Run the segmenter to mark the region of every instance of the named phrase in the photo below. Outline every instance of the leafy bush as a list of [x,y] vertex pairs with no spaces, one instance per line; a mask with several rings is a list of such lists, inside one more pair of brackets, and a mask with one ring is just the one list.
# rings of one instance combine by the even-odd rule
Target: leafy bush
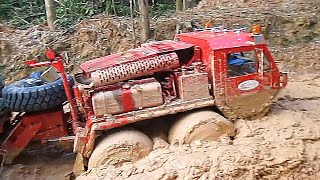
[[[88,18],[101,13],[109,15],[115,14],[114,10],[116,11],[116,15],[121,16],[126,16],[130,15],[129,0],[115,0],[114,8],[110,0],[55,0],[57,16],[56,25],[59,27],[70,27],[78,22],[83,19]],[[33,25],[45,23],[46,21],[45,7],[44,0],[0,0],[0,21],[10,24],[16,27],[22,28],[26,28]],[[165,15],[169,14],[174,12],[174,1],[164,0],[158,0],[154,6],[150,6],[150,17]]]
[[25,27],[34,24],[42,23],[45,18],[45,12],[44,1],[42,0],[31,0],[33,1],[27,0],[0,0],[1,1],[0,6],[0,19],[1,21],[5,21],[12,25],[20,27]]

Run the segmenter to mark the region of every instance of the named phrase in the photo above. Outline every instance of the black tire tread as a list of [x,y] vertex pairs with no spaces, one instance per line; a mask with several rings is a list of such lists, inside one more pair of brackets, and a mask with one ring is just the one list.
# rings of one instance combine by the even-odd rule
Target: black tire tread
[[[32,112],[45,110],[54,108],[59,106],[66,101],[66,96],[62,81],[61,79],[56,80],[56,81],[42,85],[38,86],[28,87],[19,87],[14,83],[4,87],[2,94],[8,105],[12,111],[21,112]],[[68,79],[70,86],[73,86],[73,80],[71,76],[69,76]]]

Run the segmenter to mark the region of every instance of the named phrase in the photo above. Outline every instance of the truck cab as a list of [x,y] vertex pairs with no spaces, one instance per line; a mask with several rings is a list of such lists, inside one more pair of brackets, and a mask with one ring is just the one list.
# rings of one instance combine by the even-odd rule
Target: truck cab
[[278,93],[280,89],[285,86],[287,77],[285,73],[280,73],[270,52],[263,36],[260,31],[249,33],[242,30],[228,30],[214,28],[210,29],[175,35],[175,40],[195,44],[195,48],[199,51],[200,57],[197,59],[207,66],[209,81],[211,85],[211,92],[216,101],[216,105],[221,112],[227,117],[232,118],[243,118],[254,117],[258,114],[264,114]]

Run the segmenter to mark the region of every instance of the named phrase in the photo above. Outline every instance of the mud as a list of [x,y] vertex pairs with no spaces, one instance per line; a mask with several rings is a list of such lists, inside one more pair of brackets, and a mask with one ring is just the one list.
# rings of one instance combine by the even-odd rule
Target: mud
[[38,152],[35,154],[23,154],[15,159],[12,165],[5,165],[3,171],[0,177],[0,179],[7,180],[53,180],[58,179],[64,180],[62,179],[69,180],[73,169],[73,164],[75,160],[75,155],[71,153],[64,153],[61,155],[53,155],[49,152],[44,153]]
[[179,144],[188,144],[196,139],[199,139],[215,141],[221,136],[225,134],[230,137],[234,137],[236,134],[236,130],[232,122],[225,119],[225,118],[209,109],[207,110],[202,109],[201,111],[193,111],[192,113],[188,112],[182,114],[175,119],[180,119],[172,124],[168,133],[168,141],[172,144],[178,143]]
[[268,115],[258,120],[252,121],[238,120],[235,124],[238,129],[236,137],[232,141],[225,137],[221,138],[220,141],[211,143],[197,141],[193,144],[180,146],[172,145],[166,148],[160,148],[153,151],[145,158],[135,163],[128,163],[118,169],[111,166],[92,169],[91,172],[83,174],[79,179],[199,179],[213,179],[217,178],[230,179],[234,178],[241,179],[310,179],[320,179],[319,166],[320,162],[319,158],[320,154],[320,119],[318,114],[320,111],[320,76],[317,74],[312,74],[296,76],[292,73],[288,87],[280,95],[280,99],[272,105],[271,109]]

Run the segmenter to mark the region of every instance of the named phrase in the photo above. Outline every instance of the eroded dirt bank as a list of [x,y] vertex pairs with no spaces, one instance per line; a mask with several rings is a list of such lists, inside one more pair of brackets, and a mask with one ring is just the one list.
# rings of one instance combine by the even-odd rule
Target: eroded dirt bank
[[78,179],[199,179],[211,179],[220,178],[227,179],[231,178],[242,179],[259,179],[263,178],[270,179],[320,179],[320,127],[320,75],[316,74],[312,74],[296,76],[292,73],[288,87],[281,93],[279,101],[274,104],[269,115],[257,121],[250,121],[240,120],[236,122],[238,133],[235,139],[232,142],[223,137],[220,142],[207,143],[203,142],[196,142],[190,145],[178,146],[172,145],[166,148],[157,149],[148,156],[134,164],[129,163],[120,168],[106,167],[101,167],[83,175]]

